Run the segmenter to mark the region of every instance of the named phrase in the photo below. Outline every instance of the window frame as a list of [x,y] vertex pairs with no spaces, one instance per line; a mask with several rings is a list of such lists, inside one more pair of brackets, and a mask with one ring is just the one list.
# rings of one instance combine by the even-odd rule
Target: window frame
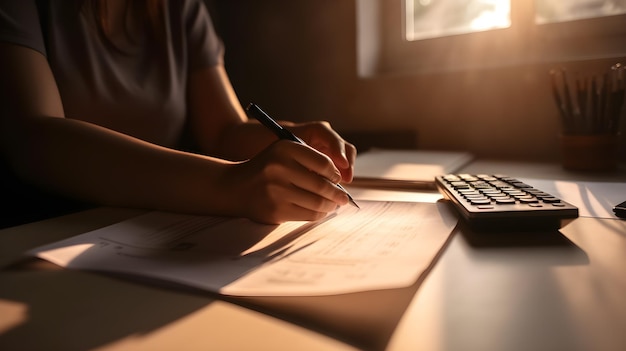
[[515,66],[527,64],[548,63],[560,63],[596,59],[625,57],[626,52],[626,15],[618,15],[556,23],[535,24],[534,13],[534,1],[524,0],[511,0],[511,27],[411,41],[405,39],[405,0],[357,0],[359,55],[359,75],[364,76],[394,74],[418,74],[448,72]]

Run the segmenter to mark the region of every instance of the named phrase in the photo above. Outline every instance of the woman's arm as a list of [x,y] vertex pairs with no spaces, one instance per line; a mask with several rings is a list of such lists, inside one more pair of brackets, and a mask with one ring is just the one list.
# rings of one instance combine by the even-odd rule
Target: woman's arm
[[223,169],[228,163],[220,160],[184,153],[154,145],[92,124],[65,118],[56,83],[44,56],[34,50],[11,44],[0,44],[0,74],[3,78],[0,82],[0,104],[4,107],[0,121],[1,149],[2,155],[19,177],[32,184],[73,198],[104,205],[127,206],[200,213],[220,213],[220,208],[206,199],[211,195],[220,197],[220,186],[215,186]]
[[[242,160],[249,159],[273,142],[277,140],[275,135],[255,121],[249,121],[241,106],[231,85],[223,66],[216,66],[197,71],[191,74],[188,90],[189,94],[189,109],[193,135],[202,152],[211,155],[222,157],[233,160]],[[339,170],[342,176],[342,181],[351,182],[353,174],[353,166],[356,156],[356,148],[351,144],[343,140],[331,127],[329,123],[325,122],[294,123],[280,120],[281,125],[288,128],[304,140],[310,146],[328,156]]]
[[189,77],[188,92],[188,112],[192,134],[195,142],[203,153],[233,160],[244,160],[250,158],[276,140],[275,136],[257,123],[249,121],[236,95],[223,66],[217,65],[192,72]]
[[[1,152],[16,174],[26,181],[40,187],[78,199],[102,205],[123,206],[191,213],[248,217],[258,221],[275,223],[290,220],[313,220],[321,218],[336,207],[347,203],[347,197],[331,183],[341,181],[341,176],[328,157],[305,146],[288,142],[277,142],[249,161],[236,163],[215,158],[182,152],[162,147],[85,122],[65,118],[59,93],[46,59],[40,53],[27,48],[9,44],[0,44],[0,103],[4,108],[0,121]],[[230,121],[231,115],[206,124],[218,139],[229,129],[243,124],[246,120]],[[216,95],[219,102],[225,96]]]

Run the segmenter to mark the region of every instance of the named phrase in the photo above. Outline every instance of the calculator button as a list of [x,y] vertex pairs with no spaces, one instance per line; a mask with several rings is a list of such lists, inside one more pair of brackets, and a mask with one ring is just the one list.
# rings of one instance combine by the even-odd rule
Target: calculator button
[[537,192],[539,193],[533,193],[533,195],[537,196],[535,197],[544,198],[551,198],[555,197],[551,195],[543,192]]
[[553,197],[545,197],[541,198],[541,200],[546,203],[559,203],[560,201],[560,199]]
[[511,182],[509,183],[513,185],[517,188],[524,189],[529,188],[533,188],[529,185],[521,182]]
[[459,189],[458,192],[463,195],[471,195],[480,194],[482,193],[478,191],[473,189]]
[[494,199],[510,199],[511,197],[505,194],[489,194],[488,197]]
[[512,196],[525,196],[528,194],[522,191],[516,190],[511,190],[505,189],[504,192]]
[[475,199],[470,201],[470,203],[473,205],[486,205],[491,203],[491,201],[487,199]]
[[488,198],[482,195],[468,195],[464,197],[469,200],[488,200]]
[[522,203],[530,204],[531,203],[538,203],[538,200],[535,198],[523,198],[518,200]]
[[503,198],[499,199],[496,199],[496,203],[499,204],[514,204],[517,202],[513,199],[509,198]]

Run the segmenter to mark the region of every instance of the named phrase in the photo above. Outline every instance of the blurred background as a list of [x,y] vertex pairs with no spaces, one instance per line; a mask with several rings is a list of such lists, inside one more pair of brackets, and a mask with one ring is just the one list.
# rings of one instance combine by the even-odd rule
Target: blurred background
[[[549,72],[551,68],[565,68],[574,75],[600,74],[617,62],[626,63],[626,0],[296,0],[206,0],[226,49],[226,66],[242,104],[254,101],[276,118],[303,121],[321,119],[327,120],[363,151],[371,146],[470,151],[478,157],[549,161],[559,158],[558,138],[560,131],[558,111],[551,91]],[[626,159],[623,136],[620,142],[622,159]],[[622,136],[626,129],[622,115]]]

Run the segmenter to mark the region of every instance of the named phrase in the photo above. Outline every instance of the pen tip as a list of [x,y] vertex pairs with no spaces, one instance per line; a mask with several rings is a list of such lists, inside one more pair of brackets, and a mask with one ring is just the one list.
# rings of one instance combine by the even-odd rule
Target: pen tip
[[349,198],[350,203],[358,209],[360,209],[360,207],[350,195]]

